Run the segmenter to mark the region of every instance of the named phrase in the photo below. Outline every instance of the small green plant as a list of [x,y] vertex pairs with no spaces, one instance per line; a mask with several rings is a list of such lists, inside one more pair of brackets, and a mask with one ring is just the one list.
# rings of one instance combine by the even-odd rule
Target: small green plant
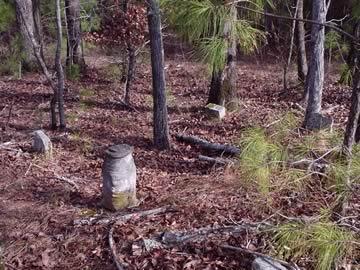
[[283,163],[286,158],[286,153],[281,147],[274,143],[272,143],[266,135],[264,130],[260,128],[253,128],[246,131],[243,137],[240,141],[242,151],[239,160],[240,167],[247,177],[255,180],[262,192],[268,193],[270,189],[270,179],[271,171],[279,168]]
[[73,65],[68,66],[66,70],[66,75],[68,80],[74,81],[78,80],[80,77],[81,70],[80,66],[76,64],[71,64]]
[[341,67],[340,71],[341,75],[340,80],[339,78],[339,83],[350,86],[352,85],[352,79],[353,81],[352,75],[352,71],[348,64],[342,64]]
[[299,223],[291,223],[283,225],[277,228],[273,239],[277,246],[280,253],[286,258],[291,257],[294,259],[298,259],[302,256],[309,255],[316,261],[316,270],[324,270],[335,269],[334,267],[340,264],[345,257],[351,256],[356,240],[352,233],[327,220],[327,217],[322,220],[307,224]]
[[79,95],[82,100],[82,98],[91,97],[95,95],[95,91],[93,89],[87,88],[81,88],[79,92]]
[[71,112],[67,113],[67,121],[70,125],[74,125],[78,120],[78,114],[75,112]]
[[16,36],[12,38],[10,43],[8,52],[3,56],[2,63],[0,66],[0,74],[8,75],[12,75],[16,78],[20,79],[22,75],[22,66],[21,62],[24,55],[21,48],[21,40],[19,35],[16,35]]
[[70,139],[75,142],[79,143],[79,146],[82,153],[86,155],[87,154],[92,151],[93,147],[93,143],[91,138],[79,132],[75,132],[70,135]]

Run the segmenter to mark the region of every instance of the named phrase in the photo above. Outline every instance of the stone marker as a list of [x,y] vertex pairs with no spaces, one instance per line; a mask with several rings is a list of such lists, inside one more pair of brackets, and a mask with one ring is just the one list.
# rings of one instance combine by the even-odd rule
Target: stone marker
[[252,263],[252,269],[255,270],[287,270],[287,268],[275,261],[270,259],[261,257],[257,257]]
[[105,153],[105,158],[102,169],[103,184],[102,191],[102,203],[104,207],[110,210],[119,210],[128,207],[133,206],[137,203],[136,194],[136,168],[132,154],[134,148],[128,145],[123,144],[119,145],[112,145]]
[[206,113],[210,118],[214,118],[220,120],[224,118],[226,114],[226,108],[222,106],[216,104],[210,103],[206,105],[205,109]]
[[333,120],[331,117],[324,116],[319,113],[313,113],[309,118],[309,119],[306,124],[306,128],[310,130],[315,130],[330,129],[332,132]]
[[48,156],[49,157],[51,157],[52,153],[52,144],[50,138],[41,130],[37,130],[32,134],[34,135],[33,140],[33,150],[38,153],[42,153]]

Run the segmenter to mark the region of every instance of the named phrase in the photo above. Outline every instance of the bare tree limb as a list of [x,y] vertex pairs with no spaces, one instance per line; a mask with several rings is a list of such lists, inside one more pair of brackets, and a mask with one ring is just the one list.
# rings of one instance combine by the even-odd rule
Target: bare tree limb
[[73,224],[82,226],[83,225],[91,225],[100,224],[104,225],[112,223],[118,223],[125,222],[135,217],[145,217],[150,216],[176,211],[174,207],[170,205],[169,205],[167,206],[166,206],[149,210],[131,213],[125,214],[117,214],[110,216],[103,216],[93,217],[85,219],[78,219],[73,221]]
[[224,144],[212,143],[198,137],[194,136],[188,136],[184,134],[176,134],[176,138],[178,141],[200,146],[201,148],[205,149],[224,153],[232,155],[239,155],[241,150],[237,147],[232,145]]
[[113,236],[114,226],[112,226],[109,231],[108,240],[109,245],[112,255],[114,261],[118,270],[124,270],[124,268],[121,264],[117,258],[117,253],[114,238],[113,240]]

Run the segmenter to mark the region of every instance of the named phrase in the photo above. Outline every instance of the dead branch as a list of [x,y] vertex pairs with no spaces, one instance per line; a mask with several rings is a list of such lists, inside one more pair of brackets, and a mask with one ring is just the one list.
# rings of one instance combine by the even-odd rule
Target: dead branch
[[77,190],[79,190],[79,186],[72,180],[68,178],[60,176],[60,175],[55,174],[54,178],[56,179],[64,182],[67,183],[73,187]]
[[235,226],[226,226],[220,227],[202,228],[196,229],[190,232],[165,232],[161,233],[157,240],[162,244],[169,246],[175,245],[184,244],[189,241],[200,240],[198,239],[204,238],[211,234],[238,233],[251,230],[256,231],[264,230],[273,226],[262,223],[242,223]]
[[110,216],[105,217],[103,216],[87,218],[88,219],[78,219],[73,221],[73,224],[82,226],[83,225],[104,225],[112,223],[122,223],[136,217],[145,217],[152,216],[165,213],[167,212],[171,212],[176,211],[174,207],[171,205],[170,205],[162,207],[133,213],[125,214],[117,214]]
[[117,253],[114,239],[113,238],[113,233],[114,227],[112,226],[109,231],[108,239],[109,245],[112,255],[114,261],[118,270],[124,270],[124,268],[118,260],[117,257]]
[[296,264],[292,263],[288,263],[279,259],[273,258],[271,257],[258,252],[242,248],[228,245],[224,245],[220,247],[227,250],[229,250],[249,256],[249,255],[256,258],[259,257],[270,263],[272,262],[274,263],[275,262],[281,265],[290,270],[300,270],[300,269]]
[[233,160],[221,158],[215,158],[207,156],[201,155],[199,155],[198,158],[200,161],[204,161],[209,162],[215,164],[228,165],[233,165],[235,161]]
[[176,139],[181,142],[183,142],[194,145],[197,145],[202,148],[208,150],[224,153],[231,155],[239,155],[241,150],[237,147],[232,145],[224,144],[212,143],[198,137],[194,136],[188,136],[184,134],[176,134]]

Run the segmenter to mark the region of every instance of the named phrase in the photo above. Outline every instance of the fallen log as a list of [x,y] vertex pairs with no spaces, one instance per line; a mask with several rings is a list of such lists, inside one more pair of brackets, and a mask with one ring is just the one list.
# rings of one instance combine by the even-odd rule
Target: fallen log
[[239,155],[241,150],[237,147],[232,145],[226,144],[224,144],[212,143],[198,137],[194,136],[188,136],[184,134],[176,134],[176,136],[175,136],[178,141],[183,142],[194,145],[198,145],[200,147],[204,149],[223,153],[231,155]]
[[144,217],[151,216],[168,212],[173,212],[177,210],[171,205],[167,205],[169,206],[166,206],[149,210],[131,213],[125,214],[117,214],[109,216],[104,216],[92,217],[84,219],[77,219],[72,222],[74,223],[72,224],[81,226],[84,225],[106,225],[112,223],[118,223],[125,222],[135,217]]
[[[220,247],[223,249],[228,250],[239,253],[246,256],[252,256],[253,258],[253,264],[252,262],[253,269],[267,269],[280,270],[284,269],[291,270],[300,270],[300,269],[297,265],[293,263],[289,263],[266,255],[258,252],[247,249],[242,248],[240,247],[236,247],[228,245],[224,245]],[[260,260],[257,259],[262,259]]]

